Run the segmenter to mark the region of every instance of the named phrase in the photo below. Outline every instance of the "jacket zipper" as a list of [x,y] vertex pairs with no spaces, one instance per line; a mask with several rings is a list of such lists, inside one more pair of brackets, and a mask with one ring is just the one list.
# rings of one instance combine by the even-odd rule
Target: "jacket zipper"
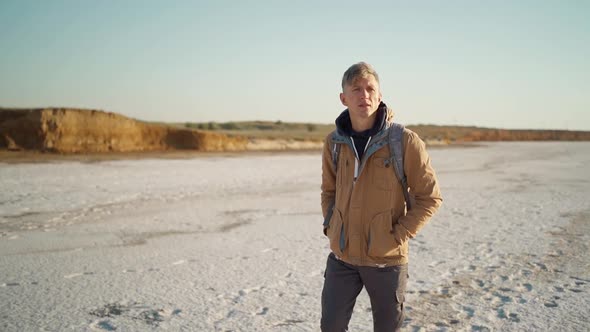
[[[359,157],[358,152],[354,143],[354,141],[352,137],[350,137],[350,138],[352,142],[352,146],[355,153],[355,162],[354,177],[352,185],[353,189],[355,185],[361,168],[358,166],[362,166],[364,165],[359,165]],[[368,147],[369,147],[372,137],[371,135],[365,145],[363,155],[364,159],[362,160],[366,160],[366,152]],[[363,248],[361,243],[359,249],[362,253]],[[363,213],[362,208],[362,206],[361,209],[361,217]],[[370,234],[368,242],[370,243]]]

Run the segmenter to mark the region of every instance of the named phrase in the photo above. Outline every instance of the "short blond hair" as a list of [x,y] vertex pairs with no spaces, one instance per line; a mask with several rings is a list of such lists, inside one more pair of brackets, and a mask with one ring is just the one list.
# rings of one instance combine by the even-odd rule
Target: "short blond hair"
[[359,78],[365,78],[372,75],[379,84],[379,77],[373,66],[365,62],[359,62],[349,67],[345,72],[342,79],[342,89],[344,90],[345,85],[349,85],[353,84]]

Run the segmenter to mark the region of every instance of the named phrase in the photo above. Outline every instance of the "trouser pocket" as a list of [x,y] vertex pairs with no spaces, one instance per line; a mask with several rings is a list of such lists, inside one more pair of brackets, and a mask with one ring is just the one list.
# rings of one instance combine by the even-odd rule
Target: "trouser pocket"
[[371,302],[371,307],[373,315],[374,331],[399,331],[403,323],[404,315],[404,300],[407,282],[407,265],[400,265],[381,268],[373,267],[364,267],[360,268],[361,277]]

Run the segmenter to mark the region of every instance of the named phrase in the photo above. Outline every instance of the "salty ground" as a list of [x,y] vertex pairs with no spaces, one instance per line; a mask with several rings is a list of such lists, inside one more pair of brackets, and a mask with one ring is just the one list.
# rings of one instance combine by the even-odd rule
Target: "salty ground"
[[[328,245],[322,231],[319,200],[320,156],[318,152],[301,154],[220,156],[189,159],[158,159],[87,162],[72,161],[25,164],[0,164],[0,331],[319,331],[320,297]],[[443,208],[410,244],[410,278],[405,306],[407,310],[405,331],[586,331],[590,329],[590,198],[590,143],[496,143],[473,147],[433,149],[429,152],[440,179],[444,200]],[[359,298],[350,325],[351,331],[372,331],[369,297],[363,292]]]

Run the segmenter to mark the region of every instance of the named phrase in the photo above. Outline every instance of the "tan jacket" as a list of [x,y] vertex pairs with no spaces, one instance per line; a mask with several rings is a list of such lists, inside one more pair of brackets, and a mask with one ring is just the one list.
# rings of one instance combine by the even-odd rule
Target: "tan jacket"
[[[390,157],[389,145],[380,141],[387,140],[387,128],[391,125],[390,118],[383,130],[370,139],[366,151],[358,165],[359,173],[355,182],[354,173],[356,157],[350,138],[337,130],[326,137],[324,144],[322,168],[321,203],[325,220],[324,231],[330,241],[330,249],[341,259],[349,264],[365,266],[386,266],[406,264],[408,260],[408,240],[416,235],[442,204],[442,199],[436,176],[423,142],[416,133],[405,128],[403,137],[404,149],[404,168],[412,200],[412,209],[406,213],[405,202],[401,183],[397,178],[391,164],[385,161]],[[349,143],[341,146],[338,159],[337,172],[335,172],[330,149],[333,135],[338,135]]]

